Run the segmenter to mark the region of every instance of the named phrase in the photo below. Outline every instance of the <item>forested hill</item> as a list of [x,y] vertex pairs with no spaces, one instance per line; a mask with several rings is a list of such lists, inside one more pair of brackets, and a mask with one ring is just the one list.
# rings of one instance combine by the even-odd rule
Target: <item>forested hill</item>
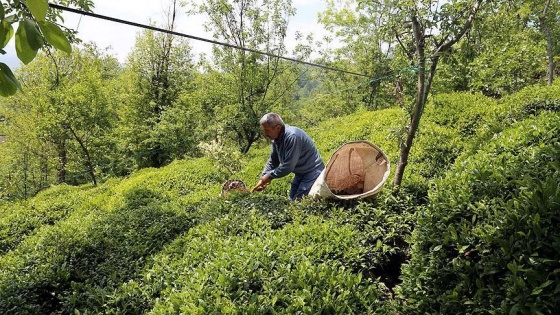
[[[375,201],[341,203],[307,199],[300,202],[288,202],[286,192],[290,179],[275,180],[266,192],[219,197],[221,185],[227,178],[239,178],[252,186],[268,154],[268,144],[262,143],[233,163],[243,166],[237,173],[227,173],[223,159],[202,158],[178,160],[165,167],[144,169],[124,178],[114,178],[95,186],[56,185],[28,200],[0,203],[0,313],[5,314],[167,314],[171,313],[200,314],[368,314],[501,314],[558,313],[560,307],[560,86],[558,80],[553,86],[532,86],[499,101],[468,93],[435,95],[428,104],[400,192],[393,194],[389,184]],[[361,112],[340,118],[328,120],[308,129],[326,160],[339,145],[352,140],[368,140],[383,148],[394,166],[398,155],[398,142],[392,134],[405,116],[401,108]]]

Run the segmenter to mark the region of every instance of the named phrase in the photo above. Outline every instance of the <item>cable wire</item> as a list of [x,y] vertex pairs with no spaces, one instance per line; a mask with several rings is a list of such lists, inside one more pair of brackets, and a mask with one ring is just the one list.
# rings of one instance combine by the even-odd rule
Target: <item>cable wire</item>
[[168,30],[156,27],[106,16],[63,6],[56,4],[49,3],[49,6],[52,8],[101,19],[123,24],[156,31],[200,41],[223,46],[231,48],[268,56],[273,58],[277,58],[306,65],[325,69],[363,77],[371,78],[371,76],[365,74],[336,68],[318,64],[283,56],[248,48],[208,39],[191,35]]

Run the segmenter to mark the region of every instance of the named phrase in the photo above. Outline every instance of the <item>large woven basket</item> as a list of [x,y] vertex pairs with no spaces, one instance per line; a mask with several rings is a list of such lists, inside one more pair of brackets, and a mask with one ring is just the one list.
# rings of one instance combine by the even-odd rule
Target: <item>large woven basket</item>
[[341,199],[372,198],[376,196],[382,189],[390,174],[390,163],[388,158],[380,148],[367,141],[353,141],[345,144],[341,146],[334,152],[325,168],[312,187],[309,195],[321,198]]

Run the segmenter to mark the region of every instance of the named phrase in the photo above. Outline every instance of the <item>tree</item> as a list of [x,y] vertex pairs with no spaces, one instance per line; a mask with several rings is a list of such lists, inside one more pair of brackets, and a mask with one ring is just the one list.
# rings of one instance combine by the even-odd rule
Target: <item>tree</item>
[[[6,127],[9,147],[13,149],[10,157],[16,164],[19,160],[30,166],[19,182],[27,182],[26,174],[30,173],[29,169],[40,173],[40,184],[32,183],[32,193],[52,183],[70,183],[77,184],[89,181],[96,185],[98,169],[107,150],[104,138],[113,127],[115,114],[115,103],[112,99],[109,82],[119,73],[120,67],[117,60],[100,52],[95,46],[85,45],[68,56],[64,53],[55,53],[50,56],[39,54],[35,62],[17,72],[26,91],[7,99],[9,103],[1,108],[7,118]],[[51,174],[55,168],[55,176]]]
[[[39,49],[43,48],[49,51],[51,47],[65,52],[69,54],[72,50],[70,41],[75,39],[71,30],[57,25],[57,21],[62,19],[59,10],[55,10],[49,9],[49,5],[47,0],[9,0],[0,6],[0,53],[5,55],[4,49],[14,35],[14,29],[12,24],[19,24],[15,33],[15,45],[18,58],[26,65],[30,63],[35,57]],[[6,64],[0,62],[0,95],[5,96],[13,95],[21,86],[10,69]],[[61,3],[65,5],[74,5],[86,11],[90,11],[93,4],[91,0],[62,0]]]
[[474,29],[467,45],[472,45],[473,52],[471,58],[466,65],[469,78],[469,89],[481,92],[486,95],[497,98],[513,93],[528,85],[538,83],[545,75],[546,51],[537,29],[533,27],[527,27],[526,22],[519,16],[519,3],[506,2],[502,3],[493,3],[480,12],[481,20]]
[[381,46],[395,47],[395,51],[390,56],[394,65],[399,63],[401,67],[405,66],[401,60],[406,60],[409,66],[416,68],[416,84],[414,100],[411,108],[407,109],[410,116],[409,125],[405,128],[406,132],[405,139],[401,141],[399,158],[393,183],[397,189],[401,185],[412,144],[419,126],[424,107],[428,98],[440,59],[443,55],[452,53],[451,48],[471,29],[473,21],[482,4],[483,0],[457,0],[447,1],[442,4],[438,1],[430,0],[412,1],[387,0],[382,2],[367,0],[356,0],[355,9],[361,12],[361,16],[369,16],[371,21],[380,18],[384,22],[379,24],[377,28],[369,30],[377,35],[371,37],[384,41]]
[[[126,166],[126,168],[160,167],[185,154],[191,146],[189,140],[192,133],[188,122],[184,120],[190,117],[182,110],[186,109],[183,94],[190,90],[190,83],[193,79],[194,67],[189,43],[184,39],[175,37],[171,34],[159,33],[147,29],[138,35],[135,45],[126,62],[126,73],[122,83],[129,85],[133,92],[124,91],[129,97],[123,100],[125,105],[120,111],[119,116],[121,120],[118,132],[123,141],[120,141],[121,153],[133,157],[133,165]],[[167,15],[168,19],[165,29],[172,31],[176,28],[176,1],[172,1]]]
[[435,83],[437,89],[441,91],[446,86],[455,89],[477,91],[493,97],[501,97],[519,90],[529,85],[536,84],[545,80],[550,84],[554,78],[559,51],[557,40],[560,29],[557,17],[552,12],[559,12],[556,7],[560,4],[556,1],[511,1],[507,0],[488,2],[478,14],[478,18],[471,31],[454,48],[452,54],[442,56],[442,65],[438,79]]
[[[328,89],[333,93],[340,94],[346,92],[345,99],[351,99],[354,103],[349,106],[354,108],[358,107],[356,103],[362,103],[367,108],[376,108],[385,107],[395,101],[393,77],[399,75],[391,70],[391,60],[394,53],[394,41],[387,39],[385,34],[375,31],[386,23],[389,17],[387,12],[377,10],[371,6],[365,5],[361,2],[346,2],[341,5],[333,0],[329,0],[327,4],[327,10],[320,14],[319,21],[345,45],[337,48],[327,49],[323,54],[324,62],[331,60],[338,68],[351,70],[365,74],[368,78],[352,76],[330,71],[324,74],[331,78],[324,83],[334,82],[335,86]],[[333,55],[329,59],[328,55]]]
[[21,115],[17,114],[28,110],[30,104],[21,104],[14,102],[9,98],[5,98],[0,106],[0,115],[6,118],[2,121],[0,134],[6,135],[5,142],[0,144],[0,190],[0,199],[4,197],[21,197],[26,198],[33,195],[41,189],[48,186],[53,174],[49,171],[50,153],[49,148],[43,146],[37,137],[32,119],[33,115]]
[[[284,55],[286,51],[285,42],[289,20],[295,13],[290,0],[241,0],[237,1],[211,0],[195,6],[194,13],[206,14],[210,20],[205,26],[214,33],[214,38],[237,48],[218,46],[214,47],[214,63],[231,81],[233,94],[227,102],[220,104],[216,103],[212,106],[218,108],[215,128],[229,137],[243,153],[248,152],[253,143],[260,138],[258,121],[263,114],[283,105],[282,100],[288,92],[292,92],[298,79],[292,77],[294,67],[271,55]],[[253,51],[263,51],[270,55],[259,54]]]
[[555,67],[555,62],[554,57],[557,44],[558,32],[555,37],[554,30],[558,30],[560,23],[560,15],[559,17],[560,4],[558,1],[544,0],[533,0],[531,1],[524,1],[520,6],[519,14],[526,19],[529,24],[536,25],[537,27],[542,33],[546,41],[547,62],[547,81],[548,85],[551,85],[554,79]]
[[417,77],[416,96],[410,116],[410,122],[407,129],[405,142],[401,142],[399,158],[393,185],[399,187],[401,183],[408,160],[409,155],[431,87],[441,55],[449,53],[453,45],[457,43],[469,30],[483,0],[465,1],[458,0],[448,2],[440,6],[438,1],[426,1],[418,2],[411,6],[398,1],[391,2],[390,8],[397,17],[396,24],[392,24],[396,38],[401,48],[412,64],[418,67]]

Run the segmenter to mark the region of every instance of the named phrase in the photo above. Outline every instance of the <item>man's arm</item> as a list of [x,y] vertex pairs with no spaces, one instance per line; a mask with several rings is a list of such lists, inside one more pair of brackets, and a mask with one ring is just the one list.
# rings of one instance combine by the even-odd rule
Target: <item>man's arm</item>
[[283,164],[268,172],[271,178],[271,179],[284,177],[292,172],[295,168],[299,160],[301,153],[301,145],[299,145],[297,135],[291,135],[285,139],[284,147],[285,153],[284,155],[285,159]]
[[262,172],[261,173],[261,177],[264,175],[269,173],[279,166],[280,162],[278,156],[275,145],[273,143],[271,147],[271,152],[269,157]]
[[272,144],[271,152],[269,157],[262,172],[261,171],[261,176],[259,181],[256,186],[251,191],[261,191],[265,189],[270,183],[272,179],[269,174],[280,164],[277,151],[275,146],[276,145]]

